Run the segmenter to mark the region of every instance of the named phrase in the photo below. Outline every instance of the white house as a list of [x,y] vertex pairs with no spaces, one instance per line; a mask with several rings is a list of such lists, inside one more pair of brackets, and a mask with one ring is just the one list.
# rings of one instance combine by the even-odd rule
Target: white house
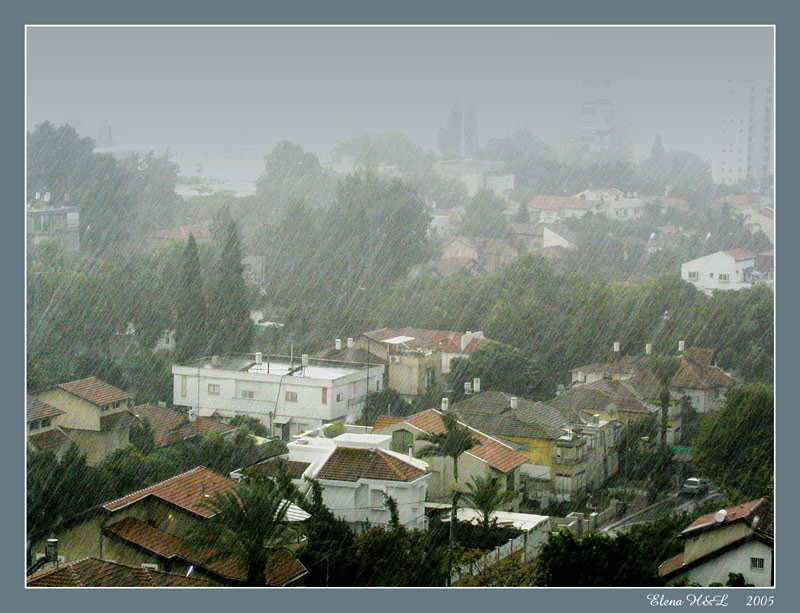
[[288,444],[288,455],[270,459],[247,468],[243,472],[250,475],[259,474],[274,478],[282,469],[303,492],[310,487],[305,477],[316,479],[322,488],[323,502],[336,516],[358,526],[385,525],[390,524],[390,513],[385,501],[390,497],[396,501],[400,524],[415,529],[425,529],[425,502],[430,474],[427,462],[390,450],[391,435],[346,433],[331,439],[305,434]]
[[659,565],[659,573],[669,584],[682,579],[692,584],[707,586],[712,583],[726,584],[730,573],[739,573],[743,575],[745,582],[756,587],[767,587],[773,585],[773,559],[774,539],[771,533],[771,515],[763,498],[700,517],[680,533],[678,538],[684,542],[684,551]]
[[382,387],[384,365],[312,359],[305,355],[293,360],[284,356],[265,356],[257,352],[254,356],[214,356],[183,365],[172,366],[174,404],[197,410],[199,415],[204,416],[214,413],[227,418],[244,415],[259,419],[274,433],[284,439],[335,420],[351,423],[360,418],[368,391],[379,391]]
[[685,263],[681,267],[681,278],[690,283],[705,293],[710,294],[715,290],[733,290],[746,289],[752,287],[750,273],[755,267],[756,255],[741,248],[727,251],[719,251]]
[[637,219],[642,216],[645,201],[639,197],[637,192],[623,192],[613,188],[608,189],[586,190],[572,197],[579,198],[593,203],[595,212],[601,213],[610,219],[623,220]]

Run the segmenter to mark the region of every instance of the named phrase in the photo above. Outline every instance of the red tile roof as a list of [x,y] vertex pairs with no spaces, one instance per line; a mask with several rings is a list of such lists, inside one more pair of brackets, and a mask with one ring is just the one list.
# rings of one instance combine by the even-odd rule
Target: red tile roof
[[738,520],[744,520],[751,522],[751,518],[755,516],[755,512],[760,509],[764,502],[764,498],[753,500],[737,506],[726,509],[726,516],[723,522],[715,522],[716,513],[711,513],[700,517],[680,533],[681,536],[687,536],[706,528],[729,524]]
[[41,401],[36,396],[27,395],[26,406],[26,421],[29,422],[45,418],[54,417],[66,413],[62,410],[54,407]]
[[[247,569],[239,560],[229,559],[213,559],[212,553],[204,554],[188,547],[182,539],[151,526],[133,517],[128,517],[119,522],[105,528],[106,532],[166,559],[180,558],[190,563],[208,570],[224,578],[242,582],[247,579]],[[274,550],[267,564],[266,573],[267,585],[282,586],[295,580],[308,572],[293,554],[283,550]]]
[[159,230],[152,232],[145,237],[151,239],[178,240],[187,240],[190,234],[193,234],[196,240],[200,240],[210,238],[210,234],[211,220],[205,220],[191,225]]
[[[517,453],[509,446],[470,427],[471,432],[482,442],[466,452],[486,462],[493,468],[505,474],[527,462],[526,458]],[[430,409],[406,418],[404,422],[422,431],[435,434],[445,432],[445,427],[440,412],[435,409]],[[462,422],[458,422],[464,426],[468,426]]]
[[264,476],[273,478],[278,476],[283,469],[287,476],[292,479],[300,479],[311,464],[310,462],[304,462],[288,460],[284,457],[273,457],[248,467],[244,471],[247,475]]
[[[670,382],[670,387],[697,389],[706,389],[722,387],[731,387],[735,384],[734,380],[718,367],[696,360],[690,355],[682,355],[679,369]],[[705,359],[705,356],[700,355],[701,359]]]
[[684,551],[671,558],[661,564],[658,569],[659,576],[664,576],[669,574],[681,568],[684,564]]
[[90,557],[65,564],[55,568],[39,571],[27,580],[27,587],[212,587],[220,585],[210,580],[196,578],[149,569],[135,567]]
[[425,471],[381,449],[373,449],[349,447],[337,447],[324,464],[317,474],[317,478],[323,479],[354,482],[360,479],[370,479],[407,482],[412,481],[424,475]]
[[71,441],[60,429],[53,429],[45,432],[30,435],[27,440],[37,451],[50,451],[55,450]]
[[237,429],[218,421],[198,416],[194,422],[190,422],[187,414],[173,409],[159,407],[151,404],[136,405],[130,412],[148,422],[153,433],[155,445],[159,447],[170,445],[185,439],[197,436],[201,437],[212,434],[220,434]]
[[726,254],[732,257],[737,261],[741,260],[752,259],[756,257],[756,255],[749,252],[744,249],[735,249],[731,250],[725,251]]
[[94,377],[84,379],[61,384],[58,387],[94,404],[100,406],[113,402],[127,399],[132,397],[132,395]]
[[374,431],[380,430],[387,427],[403,421],[405,419],[401,417],[379,416],[376,421],[373,427]]
[[715,353],[715,349],[692,347],[685,350],[685,354],[693,360],[704,365],[711,365]]
[[528,208],[536,210],[551,210],[574,209],[591,210],[596,204],[596,202],[580,198],[570,197],[548,196],[536,196],[528,202]]
[[116,511],[136,502],[148,496],[152,496],[179,507],[185,510],[205,518],[212,517],[215,513],[204,505],[203,493],[212,497],[217,491],[229,491],[236,486],[237,482],[229,478],[218,474],[204,467],[200,466],[181,474],[149,487],[104,504],[103,508],[109,511]]

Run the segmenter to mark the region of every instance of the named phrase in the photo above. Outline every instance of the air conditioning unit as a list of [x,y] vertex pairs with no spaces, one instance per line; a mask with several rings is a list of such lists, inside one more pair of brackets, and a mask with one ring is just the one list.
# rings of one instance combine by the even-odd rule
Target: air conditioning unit
[[389,361],[392,363],[401,363],[401,357],[399,356],[391,355],[393,356],[389,356]]

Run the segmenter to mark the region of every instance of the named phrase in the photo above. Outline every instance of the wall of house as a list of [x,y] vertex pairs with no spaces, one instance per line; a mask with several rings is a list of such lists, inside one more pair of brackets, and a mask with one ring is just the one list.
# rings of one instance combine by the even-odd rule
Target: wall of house
[[66,412],[66,414],[60,416],[60,425],[64,427],[100,431],[100,411],[97,406],[60,388],[54,388],[38,393],[37,397],[43,402]]
[[[751,541],[740,546],[690,570],[685,574],[690,582],[705,586],[717,582],[725,584],[729,577],[729,573],[740,573],[744,576],[745,582],[758,587],[767,587],[772,585],[772,574],[773,552],[770,547],[759,541]],[[763,558],[765,567],[761,570],[751,568],[751,558]]]
[[65,429],[70,440],[75,442],[81,453],[85,455],[87,464],[93,466],[100,463],[117,450],[126,448],[129,443],[129,426],[101,431]]
[[478,251],[472,246],[461,240],[452,240],[444,249],[442,255],[443,258],[467,258],[478,259],[479,255]]
[[[720,290],[735,290],[748,288],[752,285],[744,279],[745,270],[753,267],[755,263],[754,259],[736,261],[724,252],[718,252],[681,264],[681,278],[686,281],[705,291]],[[720,280],[720,274],[728,274],[728,281]],[[690,276],[690,273],[697,273],[696,277]]]
[[737,521],[725,526],[708,530],[697,535],[686,539],[684,546],[684,563],[690,562],[752,533],[752,529],[744,521]]
[[[367,370],[363,369],[334,379],[320,379],[308,377],[270,375],[214,369],[173,366],[173,396],[175,405],[216,409],[222,416],[250,415],[270,426],[270,412],[278,416],[289,416],[301,431],[321,426],[323,422],[339,419],[355,421],[361,414],[367,392]],[[376,392],[382,385],[384,367],[380,365],[373,365],[369,370],[369,390]],[[219,394],[209,393],[209,385],[219,385]],[[296,400],[289,400],[286,392],[296,394]],[[252,392],[253,398],[242,396],[246,392]]]
[[424,394],[428,389],[426,377],[426,372],[429,368],[433,369],[435,380],[438,381],[441,370],[442,360],[440,352],[431,352],[430,354],[414,353],[389,356],[388,371],[389,369],[388,386],[406,397],[414,397]]

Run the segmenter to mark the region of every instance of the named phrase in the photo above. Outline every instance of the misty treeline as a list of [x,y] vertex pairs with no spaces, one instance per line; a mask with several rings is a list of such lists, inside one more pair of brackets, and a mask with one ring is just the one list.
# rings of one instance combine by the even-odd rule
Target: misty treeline
[[66,124],[57,127],[49,122],[43,122],[27,135],[27,193],[29,199],[35,199],[37,193],[42,200],[48,192],[51,206],[76,206],[80,208],[80,232],[82,248],[89,252],[102,252],[113,246],[157,229],[178,225],[174,216],[176,198],[175,189],[179,166],[171,161],[169,151],[161,155],[131,153],[119,160],[111,154],[95,152],[95,142],[90,138],[80,137],[73,127]]

